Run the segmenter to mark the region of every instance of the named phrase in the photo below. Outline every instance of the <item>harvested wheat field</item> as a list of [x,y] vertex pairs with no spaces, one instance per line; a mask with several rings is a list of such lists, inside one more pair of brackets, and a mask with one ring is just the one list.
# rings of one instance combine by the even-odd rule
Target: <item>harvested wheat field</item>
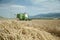
[[60,40],[60,20],[36,20],[28,21],[24,21],[10,20],[0,20],[0,40]]

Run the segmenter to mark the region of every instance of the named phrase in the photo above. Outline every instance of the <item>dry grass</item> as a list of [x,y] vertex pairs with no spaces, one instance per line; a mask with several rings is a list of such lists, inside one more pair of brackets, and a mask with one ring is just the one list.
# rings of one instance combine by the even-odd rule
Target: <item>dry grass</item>
[[[10,20],[0,20],[0,40],[60,40],[60,36],[59,38],[60,34],[60,20],[36,20],[28,21],[24,21]],[[57,35],[58,35],[58,36],[57,37]]]

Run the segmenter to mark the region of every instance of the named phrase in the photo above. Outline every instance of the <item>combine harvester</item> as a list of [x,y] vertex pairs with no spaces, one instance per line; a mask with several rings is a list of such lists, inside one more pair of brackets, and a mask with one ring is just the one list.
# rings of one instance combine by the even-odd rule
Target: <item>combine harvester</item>
[[28,17],[30,16],[26,13],[19,13],[18,15],[17,13],[17,18],[20,20],[27,20],[25,21],[30,20],[32,20]]

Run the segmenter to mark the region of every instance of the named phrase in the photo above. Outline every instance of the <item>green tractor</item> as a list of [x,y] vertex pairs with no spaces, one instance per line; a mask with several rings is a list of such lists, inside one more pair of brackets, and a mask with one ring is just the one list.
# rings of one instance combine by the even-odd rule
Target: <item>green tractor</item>
[[21,14],[17,14],[17,18],[20,20],[30,20],[28,16],[28,14],[24,13],[19,13]]

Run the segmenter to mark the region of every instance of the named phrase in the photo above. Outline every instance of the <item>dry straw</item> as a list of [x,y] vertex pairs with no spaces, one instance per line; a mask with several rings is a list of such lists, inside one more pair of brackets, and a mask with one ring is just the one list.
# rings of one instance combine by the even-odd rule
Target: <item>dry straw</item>
[[22,22],[18,21],[14,20],[16,21],[12,20],[7,20],[3,21],[0,21],[0,40],[58,40],[56,38],[49,33],[45,31],[39,30],[33,27],[29,27],[24,25]]

